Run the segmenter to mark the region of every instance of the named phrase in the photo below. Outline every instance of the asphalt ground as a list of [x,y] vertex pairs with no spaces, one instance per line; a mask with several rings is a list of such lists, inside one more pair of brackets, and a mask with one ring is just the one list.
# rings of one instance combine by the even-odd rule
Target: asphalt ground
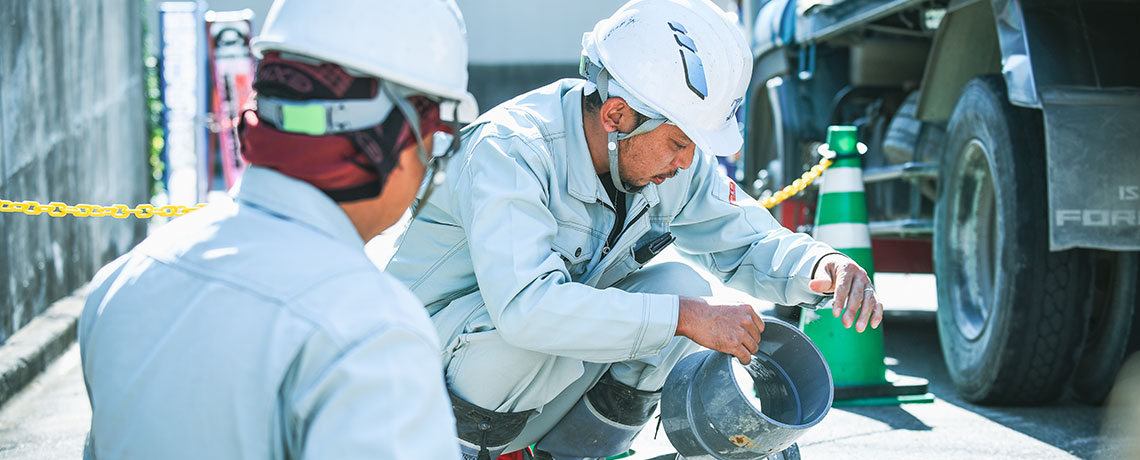
[[[1119,447],[1118,436],[1106,436],[1102,424],[1107,407],[1083,405],[1064,397],[1052,405],[1041,407],[987,407],[971,404],[958,396],[944,364],[936,324],[935,281],[933,275],[878,274],[875,281],[886,306],[886,316],[883,325],[885,360],[890,370],[901,375],[921,377],[929,380],[929,390],[936,397],[933,403],[872,407],[834,407],[822,422],[808,430],[798,441],[802,459],[925,459],[1132,459]],[[674,451],[663,430],[654,437],[654,422],[635,441],[631,459],[654,459]],[[714,288],[714,294],[752,301],[767,316],[775,315],[771,305],[722,286],[706,274]],[[1140,437],[1140,418],[1134,426],[1114,426],[1126,435]],[[674,253],[663,253],[663,260],[686,261]]]
[[[1112,437],[1102,434],[1106,407],[1085,406],[1065,399],[1049,406],[1029,408],[985,407],[969,404],[957,396],[942,361],[933,311],[933,279],[929,276],[883,275],[876,281],[887,302],[887,316],[884,324],[885,356],[890,369],[897,373],[928,378],[935,402],[882,407],[833,408],[822,422],[798,439],[803,459],[925,459],[1101,459],[1136,458],[1117,447],[1118,440],[1140,438],[1140,419],[1132,418],[1111,426],[1120,434]],[[75,345],[0,410],[0,459],[35,459],[80,458],[85,434],[89,428],[90,410],[82,380],[78,349]],[[674,452],[663,431],[655,433],[655,422],[651,422],[634,443],[635,453],[629,459],[652,459]],[[368,250],[382,259],[390,249],[391,238],[383,236],[369,244]],[[714,294],[747,297],[717,285]],[[674,254],[662,254],[663,260],[681,260]],[[756,302],[761,311],[770,308],[770,304]]]
[[[896,311],[889,314],[884,336],[887,361],[893,371],[905,375],[920,376],[930,380],[930,390],[936,397],[934,403],[876,407],[833,408],[819,425],[812,428],[798,440],[803,459],[1103,459],[1122,458],[1101,434],[1102,407],[1092,407],[1065,400],[1046,407],[1028,408],[983,407],[967,403],[957,396],[942,363],[935,323],[930,315]],[[671,451],[663,432],[653,440],[650,426],[633,445],[636,453],[632,458],[649,459]]]

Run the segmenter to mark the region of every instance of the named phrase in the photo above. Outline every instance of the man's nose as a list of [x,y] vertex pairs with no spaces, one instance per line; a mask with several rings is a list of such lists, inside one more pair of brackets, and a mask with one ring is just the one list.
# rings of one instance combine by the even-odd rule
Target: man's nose
[[695,142],[677,155],[671,165],[676,168],[683,169],[688,169],[694,160],[695,156]]

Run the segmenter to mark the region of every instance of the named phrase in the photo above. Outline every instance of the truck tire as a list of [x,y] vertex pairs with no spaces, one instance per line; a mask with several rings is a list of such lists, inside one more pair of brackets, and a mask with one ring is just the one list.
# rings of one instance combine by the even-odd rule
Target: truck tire
[[1138,291],[1137,282],[1140,277],[1140,255],[1133,252],[1116,252],[1098,251],[1093,254],[1091,293],[1085,307],[1090,311],[1090,320],[1081,354],[1070,385],[1070,393],[1075,400],[1086,404],[1099,405],[1104,401],[1112,388],[1128,348],[1130,333],[1134,333],[1134,311],[1137,306]]
[[961,397],[978,404],[1033,405],[1052,401],[1063,391],[1074,366],[1087,319],[1082,299],[1087,292],[1086,254],[1079,250],[1049,252],[1042,120],[1038,112],[1009,105],[1003,80],[996,75],[974,78],[965,86],[950,119],[941,167],[935,219],[934,256],[938,295],[938,332],[949,373]]

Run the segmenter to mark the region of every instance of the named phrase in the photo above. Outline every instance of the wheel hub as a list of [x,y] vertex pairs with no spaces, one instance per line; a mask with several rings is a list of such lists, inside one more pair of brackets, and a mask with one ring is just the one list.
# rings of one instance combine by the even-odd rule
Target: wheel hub
[[957,290],[959,300],[955,315],[955,321],[961,334],[971,341],[977,340],[985,330],[992,312],[995,299],[995,283],[997,250],[999,234],[997,230],[997,200],[986,146],[979,139],[973,139],[963,147],[961,157],[963,165],[955,182],[961,187],[960,199],[955,204],[953,216],[956,230],[951,237],[951,247],[958,249],[956,255],[962,262],[961,267],[966,272],[955,275],[951,289]]

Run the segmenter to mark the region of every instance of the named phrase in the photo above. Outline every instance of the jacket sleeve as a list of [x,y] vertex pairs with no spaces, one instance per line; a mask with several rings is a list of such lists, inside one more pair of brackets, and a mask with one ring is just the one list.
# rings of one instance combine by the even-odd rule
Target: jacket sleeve
[[552,246],[558,227],[555,217],[547,207],[550,163],[535,147],[519,137],[483,136],[474,141],[470,161],[451,185],[457,190],[456,212],[468,238],[474,271],[491,321],[508,343],[521,348],[593,362],[614,362],[657,355],[674,336],[677,324],[678,297],[670,295],[631,293],[616,289],[598,289],[572,281],[565,263]]
[[295,363],[290,373],[297,382],[288,381],[283,387],[288,402],[285,423],[287,440],[291,457],[306,459],[401,459],[409,458],[456,459],[460,457],[451,405],[446,395],[436,342],[404,326],[390,325],[381,327],[356,342],[341,346],[323,337],[312,338]]
[[801,233],[794,233],[780,225],[767,210],[737,187],[735,183],[716,169],[715,158],[706,155],[698,157],[691,171],[693,175],[686,202],[669,226],[676,237],[676,245],[683,254],[698,261],[728,286],[762,299],[788,305],[816,306],[825,298],[808,289],[814,263],[824,255],[836,251],[829,246]]

